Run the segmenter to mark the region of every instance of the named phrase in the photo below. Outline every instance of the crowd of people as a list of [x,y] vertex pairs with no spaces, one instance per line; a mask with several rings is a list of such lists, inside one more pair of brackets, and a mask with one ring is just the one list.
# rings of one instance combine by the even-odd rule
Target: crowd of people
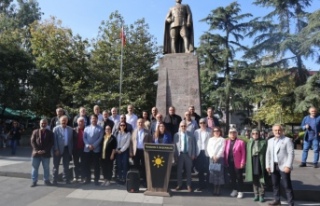
[[[94,108],[94,114],[87,116],[85,108],[81,107],[78,114],[72,122],[72,127],[68,125],[68,117],[64,115],[62,107],[56,110],[57,116],[52,119],[50,125],[46,119],[40,120],[40,129],[34,130],[31,137],[32,153],[32,187],[37,186],[39,166],[41,162],[44,170],[44,181],[45,185],[58,185],[59,164],[62,158],[63,172],[63,179],[66,184],[70,184],[73,175],[73,182],[81,182],[88,185],[91,181],[91,168],[94,168],[94,185],[100,185],[100,167],[102,171],[104,180],[102,185],[109,186],[113,177],[119,183],[123,184],[126,180],[126,175],[130,166],[129,162],[133,162],[133,167],[139,170],[142,185],[146,186],[146,173],[144,159],[144,143],[167,144],[175,144],[175,150],[174,160],[177,166],[177,183],[176,190],[183,190],[182,175],[184,171],[186,175],[186,188],[189,192],[193,192],[191,174],[193,169],[197,170],[199,181],[197,192],[206,188],[211,189],[213,195],[221,195],[221,186],[225,184],[225,174],[228,174],[232,188],[230,196],[239,198],[243,198],[243,174],[245,174],[245,181],[252,182],[254,194],[254,201],[264,202],[265,177],[269,174],[273,182],[274,200],[268,205],[280,205],[280,199],[279,186],[282,179],[289,205],[293,205],[293,196],[290,175],[292,168],[294,153],[292,140],[284,135],[283,126],[276,124],[272,127],[273,137],[267,141],[260,137],[260,131],[256,129],[251,130],[250,138],[247,144],[239,138],[236,128],[230,128],[227,139],[224,138],[217,118],[213,116],[215,108],[207,108],[207,116],[202,118],[196,113],[194,107],[190,106],[182,118],[175,113],[175,107],[171,106],[166,117],[159,113],[156,107],[152,107],[150,116],[147,111],[143,111],[140,119],[134,113],[134,105],[128,105],[126,114],[119,115],[116,108],[112,108],[110,112],[106,110],[101,113],[97,104]],[[52,183],[49,176],[49,164],[51,153],[53,157],[53,166]],[[70,173],[69,164],[72,157],[75,170]],[[315,126],[312,123],[309,129]]]

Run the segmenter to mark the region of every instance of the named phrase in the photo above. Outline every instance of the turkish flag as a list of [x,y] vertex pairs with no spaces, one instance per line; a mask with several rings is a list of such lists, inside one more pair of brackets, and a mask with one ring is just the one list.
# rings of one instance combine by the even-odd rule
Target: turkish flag
[[126,43],[126,38],[124,30],[124,29],[122,26],[120,36],[122,44],[123,47]]

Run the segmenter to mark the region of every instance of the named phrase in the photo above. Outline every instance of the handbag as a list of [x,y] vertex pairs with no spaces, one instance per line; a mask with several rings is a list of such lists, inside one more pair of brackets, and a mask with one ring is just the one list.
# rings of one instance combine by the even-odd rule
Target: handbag
[[219,163],[210,163],[209,166],[209,170],[212,171],[221,171],[221,164]]

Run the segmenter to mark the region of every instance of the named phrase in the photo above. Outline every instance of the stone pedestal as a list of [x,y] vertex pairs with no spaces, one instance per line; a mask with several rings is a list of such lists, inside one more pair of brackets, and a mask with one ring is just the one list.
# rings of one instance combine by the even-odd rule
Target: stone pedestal
[[186,110],[187,112],[189,105],[194,105],[196,114],[201,115],[200,89],[199,78],[199,66],[198,59],[195,55],[191,54],[183,53],[178,53],[176,54],[167,54],[159,60],[158,81],[157,95],[156,106],[161,114],[166,115],[170,106],[175,106],[177,114],[183,117]]

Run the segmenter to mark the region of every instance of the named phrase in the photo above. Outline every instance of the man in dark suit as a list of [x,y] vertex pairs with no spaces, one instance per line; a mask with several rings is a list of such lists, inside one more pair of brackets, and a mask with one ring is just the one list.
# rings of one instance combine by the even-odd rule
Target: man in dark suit
[[51,150],[54,144],[53,134],[50,130],[46,129],[48,123],[46,119],[42,119],[40,122],[40,129],[38,129],[34,130],[31,137],[32,155],[32,183],[31,187],[33,187],[37,186],[38,176],[38,170],[41,162],[43,167],[44,173],[44,181],[45,185],[51,185],[50,179],[49,177],[50,173],[49,168],[51,154]]
[[70,184],[69,169],[69,163],[72,155],[73,145],[73,130],[71,127],[67,126],[68,122],[68,117],[64,115],[59,118],[60,125],[56,126],[53,130],[54,138],[54,148],[53,169],[53,184],[56,185],[58,180],[59,167],[61,159],[62,157],[63,161],[63,176],[66,182],[66,184]]
[[171,134],[173,136],[177,133],[179,129],[179,125],[182,120],[182,118],[178,115],[175,114],[175,108],[176,107],[173,106],[169,107],[169,114],[165,117],[164,122],[166,126],[166,128]]
[[185,121],[180,121],[182,122],[178,125],[180,126],[179,132],[178,132],[174,135],[175,153],[175,160],[177,163],[177,176],[178,184],[176,188],[176,190],[181,190],[182,186],[182,174],[183,168],[184,166],[184,171],[186,171],[187,179],[187,188],[188,192],[192,192],[191,181],[192,181],[191,176],[192,162],[195,158],[196,154],[196,142],[193,134],[192,134],[186,130],[186,126],[187,126]]
[[103,121],[100,126],[104,129],[102,130],[105,131],[105,127],[108,126],[110,126],[111,130],[112,130],[114,126],[114,122],[113,121],[109,119],[109,111],[105,110],[104,110],[102,114],[103,116]]
[[132,157],[134,162],[134,166],[138,169],[143,180],[143,185],[146,181],[145,167],[144,156],[144,143],[150,143],[152,142],[152,138],[148,130],[144,128],[144,121],[141,117],[137,122],[137,127],[132,134],[130,145],[130,157]]
[[123,115],[123,113],[120,117],[120,122],[119,122],[115,125],[114,126],[112,130],[112,134],[115,136],[117,136],[117,134],[120,128],[120,123],[124,123],[126,124],[126,128],[128,132],[132,133],[133,131],[133,126],[132,128],[131,124],[127,123],[126,120],[126,115]]
[[273,187],[273,191],[274,201],[268,204],[271,205],[281,205],[280,198],[280,182],[282,181],[286,194],[287,198],[288,205],[292,206],[294,205],[293,196],[293,190],[291,180],[291,171],[293,167],[294,154],[293,143],[290,138],[283,136],[283,129],[281,125],[276,124],[272,127],[272,131],[274,135],[274,138],[269,139],[267,144],[266,161],[266,168],[267,172],[271,175]]
[[154,121],[153,120],[151,124],[150,131],[152,136],[154,135],[159,125],[159,124],[163,122],[163,118],[162,114],[158,113],[156,116],[156,119]]

